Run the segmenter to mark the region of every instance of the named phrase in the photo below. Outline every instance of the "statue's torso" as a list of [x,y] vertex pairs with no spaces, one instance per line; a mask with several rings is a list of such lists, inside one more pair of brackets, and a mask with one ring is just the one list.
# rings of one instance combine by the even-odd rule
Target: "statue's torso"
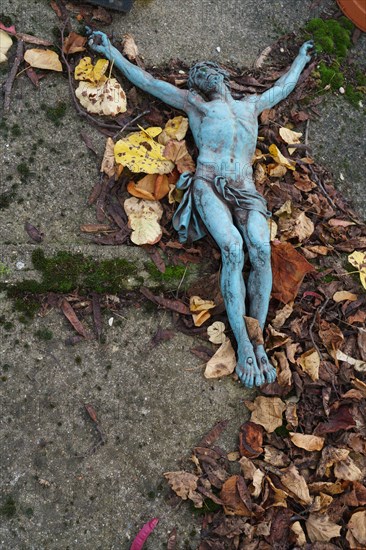
[[210,166],[212,175],[223,175],[238,183],[252,185],[252,158],[255,151],[258,129],[258,123],[253,100],[247,100],[237,101],[231,98],[227,102],[222,100],[215,100],[207,102],[199,101],[197,107],[193,105],[188,111],[190,127],[197,146],[199,150],[199,154],[197,166],[198,173]]

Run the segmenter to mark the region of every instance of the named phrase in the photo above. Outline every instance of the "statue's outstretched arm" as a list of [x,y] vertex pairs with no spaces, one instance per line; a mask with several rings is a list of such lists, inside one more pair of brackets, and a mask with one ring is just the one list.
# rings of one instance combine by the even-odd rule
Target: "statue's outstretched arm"
[[89,37],[88,44],[93,50],[101,54],[111,61],[113,61],[115,66],[136,86],[160,99],[171,106],[180,110],[184,110],[187,100],[188,91],[184,90],[180,90],[171,84],[161,80],[156,79],[147,72],[131,63],[112,45],[107,36],[103,32],[95,31]]
[[311,57],[308,52],[314,47],[313,41],[309,41],[304,43],[301,47],[298,55],[292,64],[288,72],[283,75],[275,84],[272,88],[268,90],[256,98],[256,110],[258,115],[264,110],[272,107],[287,97],[292,92],[296,85],[302,71],[307,63],[310,61]]

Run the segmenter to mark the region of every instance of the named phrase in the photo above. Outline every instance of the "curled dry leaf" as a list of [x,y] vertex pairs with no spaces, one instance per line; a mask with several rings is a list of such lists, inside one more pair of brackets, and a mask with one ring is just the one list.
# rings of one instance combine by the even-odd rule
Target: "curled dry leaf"
[[165,145],[164,152],[164,157],[174,162],[176,166],[178,171],[181,173],[188,171],[189,172],[195,172],[195,164],[187,149],[186,142],[184,141],[171,140]]
[[134,61],[139,57],[139,53],[138,48],[132,35],[128,33],[127,33],[123,35],[123,41],[122,45],[123,49],[123,53],[130,61]]
[[200,326],[209,319],[211,315],[208,310],[215,308],[215,302],[208,300],[201,299],[199,296],[190,296],[190,308],[195,326]]
[[232,374],[235,368],[236,364],[236,358],[234,350],[229,339],[227,338],[210,360],[207,362],[206,367],[204,374],[205,378],[218,378]]
[[108,137],[106,143],[105,149],[101,165],[100,172],[104,172],[109,177],[115,176],[115,172],[114,149],[114,142],[112,138]]
[[162,229],[158,222],[161,218],[163,213],[162,207],[158,201],[147,201],[131,197],[130,199],[126,199],[124,203],[124,208],[129,220],[129,224],[133,231],[131,235],[131,241],[138,245],[147,244],[154,244],[159,241],[162,235]]
[[6,55],[11,46],[12,46],[13,42],[12,38],[8,35],[8,33],[1,29],[0,30],[0,63],[7,61],[7,55]]
[[332,538],[340,536],[341,526],[338,525],[330,520],[327,514],[321,514],[316,513],[308,515],[310,516],[306,521],[306,526],[308,535],[312,543],[319,542],[329,542]]
[[244,516],[248,517],[252,515],[242,500],[239,493],[237,485],[239,476],[235,475],[227,479],[224,483],[220,493],[220,497],[224,504],[224,511],[226,515],[231,515]]
[[295,536],[296,540],[296,546],[301,547],[306,545],[306,537],[303,529],[299,521],[295,521],[291,526],[291,529],[293,532]]
[[72,31],[66,38],[64,42],[63,49],[64,54],[71,54],[83,51],[85,51],[85,46],[87,38],[76,33]]
[[271,321],[271,324],[273,328],[277,330],[281,328],[284,324],[286,320],[290,317],[293,311],[294,302],[291,302],[287,304],[281,309],[277,310],[275,318]]
[[348,529],[346,537],[351,549],[358,549],[366,547],[366,510],[361,510],[353,513],[347,525]]
[[[279,134],[286,144],[295,144],[300,143],[300,138],[303,134],[299,132],[295,132],[287,128],[283,127],[282,126],[279,130]],[[291,155],[296,149],[294,148],[289,148],[288,150]]]
[[245,456],[251,458],[255,458],[262,454],[263,450],[262,443],[263,445],[263,428],[259,425],[252,422],[246,422],[240,426],[239,437],[239,446],[240,456]]
[[288,467],[282,471],[281,482],[289,493],[301,504],[305,505],[309,505],[312,501],[307,484],[304,478],[298,471],[296,467],[293,464]]
[[263,333],[258,320],[254,318],[248,316],[244,316],[244,318],[249,337],[249,338],[253,344],[258,345],[262,345],[264,344]]
[[318,465],[316,472],[316,476],[320,478],[325,477],[323,476],[330,477],[330,469],[334,464],[344,460],[348,457],[350,451],[348,449],[332,447],[333,446],[327,446],[323,448],[321,458]]
[[295,163],[292,161],[288,159],[283,155],[275,144],[273,144],[269,146],[269,152],[270,154],[277,164],[279,164],[291,170],[295,170]]
[[266,166],[267,172],[270,177],[280,178],[284,176],[287,172],[287,167],[280,164],[271,163]]
[[354,366],[355,370],[359,371],[360,372],[366,372],[366,362],[361,360],[356,359],[344,353],[340,350],[339,349],[335,352],[332,352],[332,356],[337,360],[346,362],[351,365]]
[[245,405],[252,411],[251,417],[251,421],[264,427],[267,432],[271,433],[283,423],[282,415],[286,407],[285,403],[278,397],[269,397],[259,396],[252,402],[244,401]]
[[158,138],[159,143],[163,145],[167,145],[170,140],[176,140],[179,142],[184,139],[188,129],[188,118],[181,116],[177,116],[172,119],[168,120],[162,132]]
[[325,441],[323,437],[316,436],[290,432],[290,437],[293,444],[300,448],[302,448],[308,451],[318,451],[322,450]]
[[110,78],[104,82],[100,82],[96,83],[83,81],[80,82],[78,88],[75,90],[75,94],[81,104],[89,113],[107,116],[115,116],[126,111],[126,96],[124,91],[118,81],[114,78]]
[[61,62],[57,53],[51,50],[46,50],[37,48],[27,49],[24,55],[25,60],[31,67],[36,68],[51,70],[59,72],[63,71]]
[[337,325],[333,323],[329,323],[323,319],[320,321],[319,335],[323,343],[329,352],[339,349],[343,345],[344,341],[344,337],[342,332]]
[[344,460],[337,462],[334,466],[334,476],[338,479],[349,481],[359,481],[363,479],[363,475],[362,471],[358,468],[353,460],[348,456]]
[[285,453],[278,449],[267,444],[264,448],[264,461],[276,467],[282,467],[290,465],[290,459]]
[[287,423],[287,429],[294,429],[298,427],[299,423],[299,421],[297,413],[297,403],[289,400],[286,403],[286,408],[285,415]]
[[130,194],[136,197],[155,201],[160,200],[164,197],[169,193],[170,189],[169,179],[167,175],[163,174],[148,174],[136,183],[132,181],[127,185],[127,189]]
[[297,361],[300,366],[305,373],[307,373],[312,380],[315,381],[319,379],[319,375],[320,359],[318,352],[314,347],[301,355]]
[[273,362],[277,369],[277,380],[279,385],[283,387],[292,387],[292,374],[285,352],[275,352],[273,356]]
[[295,238],[301,243],[310,237],[314,231],[314,223],[308,218],[304,212],[296,208],[292,208],[290,214],[286,213],[282,213],[279,217],[279,229],[282,241]]
[[174,163],[163,155],[164,147],[153,139],[162,132],[160,127],[150,127],[145,130],[143,129],[139,132],[132,133],[127,137],[118,141],[115,145],[115,159],[117,163],[128,167],[131,171],[136,173],[141,172],[148,174],[169,174],[174,168]]
[[163,474],[172,489],[178,496],[184,500],[188,499],[192,500],[197,508],[201,508],[203,505],[203,499],[201,495],[196,492],[198,479],[198,476],[188,472],[182,471],[177,471],[173,472],[167,472]]
[[222,344],[224,343],[226,339],[225,332],[225,324],[220,321],[216,321],[211,325],[207,328],[207,333],[209,337],[209,341],[210,341],[215,344]]

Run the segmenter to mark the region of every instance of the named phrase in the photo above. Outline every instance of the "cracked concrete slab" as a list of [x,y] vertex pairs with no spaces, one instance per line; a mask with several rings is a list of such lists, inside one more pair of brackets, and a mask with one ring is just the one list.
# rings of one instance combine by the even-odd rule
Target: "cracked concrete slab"
[[[127,549],[139,526],[152,517],[159,516],[162,521],[145,546],[148,550],[164,548],[169,530],[178,527],[178,549],[196,549],[200,521],[188,506],[171,507],[166,500],[168,491],[162,477],[163,471],[179,469],[187,464],[190,449],[218,419],[230,418],[229,427],[221,442],[228,451],[235,450],[238,427],[249,417],[242,400],[254,395],[231,380],[208,381],[203,378],[200,361],[188,351],[198,341],[179,332],[171,340],[151,349],[148,343],[158,327],[172,327],[169,313],[130,306],[120,316],[104,313],[105,343],[85,342],[74,347],[65,346],[65,338],[72,333],[67,321],[56,311],[25,324],[20,322],[11,302],[1,295],[1,312],[7,324],[1,326],[0,381],[1,419],[1,448],[5,450],[1,466],[1,507],[7,495],[14,499],[14,516],[1,518],[0,545],[5,548]],[[80,139],[80,131],[86,131],[101,155],[105,138],[77,117],[70,103],[66,78],[50,74],[36,91],[26,78],[18,78],[12,97],[12,111],[1,126],[1,193],[9,193],[10,205],[1,211],[0,260],[11,268],[14,281],[37,274],[16,269],[17,261],[24,261],[26,270],[32,270],[30,255],[33,248],[23,228],[27,220],[45,231],[44,251],[49,254],[62,250],[81,251],[96,258],[124,257],[143,266],[148,256],[140,248],[102,247],[88,243],[79,232],[79,224],[95,222],[95,211],[85,203],[98,174],[97,160]],[[112,28],[116,41],[127,31],[133,34],[148,65],[160,65],[177,56],[189,63],[203,58],[239,65],[251,66],[260,52],[282,34],[297,29],[325,8],[331,16],[335,1],[327,0],[311,11],[312,0],[296,1],[210,0],[177,2],[173,0],[139,0],[128,15],[115,14]],[[321,107],[321,118],[310,122],[309,137],[316,157],[333,171],[338,182],[361,212],[365,205],[364,174],[365,113],[348,105],[342,97],[330,97]],[[2,13],[11,16],[21,31],[52,39],[57,19],[47,0],[36,1],[2,0]],[[108,441],[93,454],[80,458],[95,443],[96,433],[82,406],[87,402],[93,403]],[[55,123],[47,117],[47,107],[56,107],[64,102],[65,114]],[[361,64],[366,47],[364,35],[354,51]],[[48,341],[41,338],[45,328],[53,335]]]

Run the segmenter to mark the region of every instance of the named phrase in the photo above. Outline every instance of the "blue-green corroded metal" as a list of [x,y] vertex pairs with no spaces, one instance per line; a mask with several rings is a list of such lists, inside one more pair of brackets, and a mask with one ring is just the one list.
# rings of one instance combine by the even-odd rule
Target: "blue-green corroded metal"
[[[244,385],[249,388],[272,382],[276,379],[276,371],[270,363],[263,345],[250,342],[244,318],[245,314],[257,319],[263,331],[268,310],[272,281],[270,257],[270,236],[267,218],[271,215],[267,210],[265,201],[255,188],[252,170],[252,158],[255,151],[258,132],[258,116],[284,99],[293,91],[303,69],[310,60],[310,51],[313,47],[313,41],[305,42],[301,47],[298,55],[287,72],[271,88],[260,95],[247,95],[239,101],[231,96],[228,74],[215,63],[205,62],[197,64],[189,71],[188,90],[179,89],[167,82],[156,79],[147,72],[129,62],[110,42],[104,33],[95,31],[89,37],[89,45],[93,50],[114,61],[114,65],[135,85],[177,109],[184,111],[188,116],[190,128],[199,152],[197,162],[196,173],[183,173],[177,186],[185,190],[184,198],[175,215],[173,222],[181,241],[199,239],[208,231],[220,248],[222,257],[221,288],[229,321],[238,345],[236,372]],[[247,285],[243,281],[244,245],[248,252],[251,267]]]

